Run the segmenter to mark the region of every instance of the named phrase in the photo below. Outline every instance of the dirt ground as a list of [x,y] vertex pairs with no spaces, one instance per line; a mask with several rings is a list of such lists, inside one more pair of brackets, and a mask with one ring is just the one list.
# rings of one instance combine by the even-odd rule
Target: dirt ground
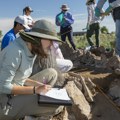
[[82,69],[77,70],[79,69],[74,70],[74,72],[78,73],[84,77],[87,78],[87,77],[91,78],[91,79],[97,86],[96,90],[97,90],[98,93],[97,94],[94,98],[94,103],[91,104],[92,110],[91,115],[91,119],[89,120],[120,120],[120,108],[117,107],[115,103],[113,103],[113,101],[107,96],[107,92],[109,85],[111,82],[112,81],[116,78],[120,78],[120,77],[109,71],[109,72],[103,69],[104,70],[99,69],[87,68],[80,68]]
[[[114,102],[107,96],[107,91],[110,84],[114,79],[119,78],[120,78],[120,76],[115,75],[115,74],[110,71],[106,71],[105,69],[97,69],[86,67],[88,68],[82,67],[84,68],[77,69],[73,69],[73,72],[77,73],[81,75],[86,78],[88,78],[88,77],[97,85],[96,89],[97,93],[95,97],[94,96],[94,101],[95,102],[91,103],[91,115],[89,120],[120,120],[120,108],[118,108]],[[66,117],[66,120],[72,120],[76,120],[72,114],[72,112],[68,117],[68,119]],[[39,119],[39,118],[36,120],[48,120],[46,119]],[[58,118],[56,119],[52,119],[55,120],[63,120]],[[64,117],[67,116],[66,114]],[[60,115],[59,117],[61,118]],[[63,116],[62,117],[63,119]]]

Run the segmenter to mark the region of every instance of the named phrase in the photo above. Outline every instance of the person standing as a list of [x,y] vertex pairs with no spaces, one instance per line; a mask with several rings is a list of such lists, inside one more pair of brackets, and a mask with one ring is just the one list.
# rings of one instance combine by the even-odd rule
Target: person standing
[[105,15],[105,16],[110,14],[112,11],[112,15],[115,23],[116,29],[116,49],[115,47],[116,51],[116,53],[119,57],[120,55],[120,0],[108,0],[109,5],[109,7],[105,10],[105,14],[104,12],[102,15],[100,11],[106,2],[107,0],[99,0],[96,7],[95,12],[95,14],[96,16]]
[[76,46],[75,46],[73,38],[73,30],[71,25],[74,23],[74,20],[71,13],[68,12],[69,8],[66,4],[63,4],[61,7],[61,11],[58,15],[57,13],[56,20],[55,21],[57,26],[60,26],[60,33],[62,41],[66,41],[66,37],[68,37],[68,39],[73,49],[76,50]]
[[[103,20],[104,17],[96,17],[95,14],[95,6],[96,8],[95,0],[87,0],[86,4],[87,6],[88,15],[88,19],[86,29],[87,27],[87,32],[86,37],[88,42],[91,47],[91,49],[95,47],[99,47],[100,45],[99,41],[100,43],[99,37],[100,25],[100,21]],[[95,33],[95,39],[96,43],[94,44],[91,38],[94,33]],[[102,11],[103,13],[103,10]]]
[[[27,19],[29,27],[32,28],[32,27],[34,23],[33,18],[31,16],[31,12],[33,12],[32,8],[28,6],[26,6],[23,10],[23,16]],[[29,29],[28,30],[29,32]]]
[[16,34],[21,30],[30,29],[30,27],[28,26],[26,18],[23,18],[25,17],[20,15],[16,17],[14,21],[14,25],[12,29],[6,33],[2,40],[1,46],[1,50],[2,50],[6,47],[12,42],[16,39]]

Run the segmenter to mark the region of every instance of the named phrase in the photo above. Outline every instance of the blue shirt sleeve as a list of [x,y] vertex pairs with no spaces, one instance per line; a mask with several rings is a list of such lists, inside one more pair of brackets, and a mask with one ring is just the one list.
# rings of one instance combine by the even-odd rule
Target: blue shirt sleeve
[[3,49],[8,46],[10,42],[13,42],[15,38],[14,37],[10,35],[6,35],[3,39],[2,41],[1,48],[2,49]]
[[65,19],[66,22],[71,25],[72,24],[74,23],[74,19],[70,13],[68,13],[64,15]]

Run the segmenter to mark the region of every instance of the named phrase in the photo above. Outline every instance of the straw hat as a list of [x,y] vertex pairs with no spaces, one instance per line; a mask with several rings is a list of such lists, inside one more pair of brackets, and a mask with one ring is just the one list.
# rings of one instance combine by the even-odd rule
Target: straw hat
[[70,8],[66,5],[68,4],[63,4],[61,7],[62,10],[69,10]]
[[35,41],[34,42],[38,43],[38,39],[34,39],[37,38],[42,38],[54,41],[61,42],[62,42],[57,36],[57,34],[55,30],[55,26],[50,22],[46,20],[39,20],[35,22],[30,32],[25,32],[21,34],[25,37],[30,36],[29,38],[33,41],[31,42]]

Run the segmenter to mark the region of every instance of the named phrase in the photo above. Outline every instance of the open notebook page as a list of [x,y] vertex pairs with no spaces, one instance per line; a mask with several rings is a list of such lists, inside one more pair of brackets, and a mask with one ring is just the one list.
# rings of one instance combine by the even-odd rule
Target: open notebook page
[[[57,88],[53,88],[47,92],[44,96],[47,96],[55,99],[64,100],[70,100],[70,99],[65,88],[61,89]],[[43,94],[42,93],[42,95],[43,95]]]

